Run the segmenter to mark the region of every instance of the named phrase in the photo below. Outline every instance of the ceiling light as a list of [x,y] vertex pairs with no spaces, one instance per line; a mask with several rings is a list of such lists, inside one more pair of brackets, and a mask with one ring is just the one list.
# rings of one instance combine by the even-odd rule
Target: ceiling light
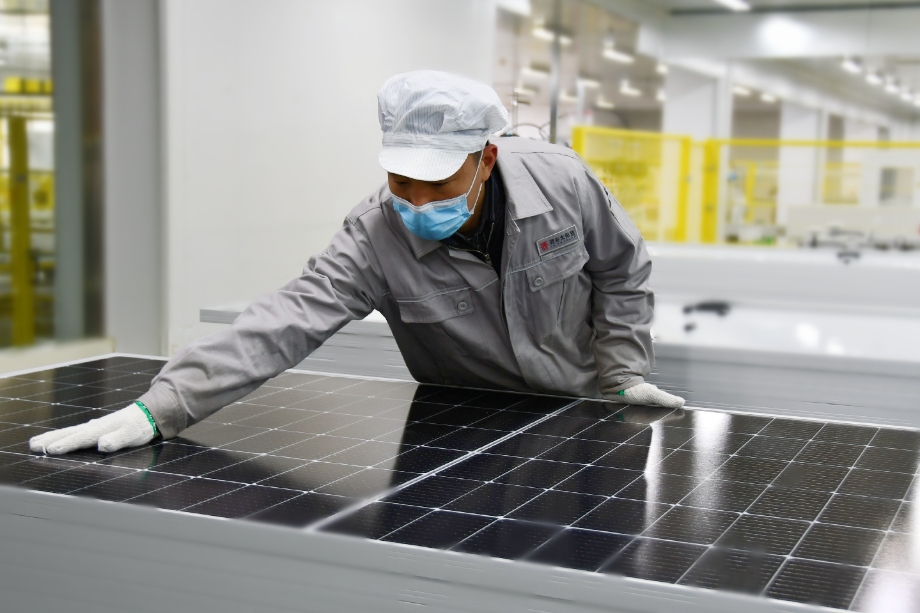
[[621,80],[620,93],[627,96],[637,97],[641,95],[641,90],[635,88],[630,84],[628,79]]
[[588,77],[580,77],[577,79],[577,83],[586,88],[596,88],[600,86],[600,82],[598,80]]
[[615,104],[611,101],[607,100],[603,95],[598,95],[595,104],[596,108],[607,110],[611,110],[615,108]]
[[914,95],[908,87],[904,87],[901,92],[900,96],[903,101],[908,102],[912,102],[914,98]]
[[739,85],[735,85],[737,86],[733,86],[732,90],[735,95],[742,97],[749,97],[752,93],[750,89]]
[[603,58],[616,62],[626,64],[634,64],[635,58],[629,54],[618,51],[612,48],[608,48],[603,50]]
[[533,36],[537,38],[551,43],[558,34],[560,45],[567,46],[572,43],[572,38],[565,34],[546,27],[546,26],[539,22],[532,31]]
[[560,92],[559,99],[560,101],[570,103],[574,103],[578,101],[578,97],[574,95],[567,93],[569,92],[564,90]]
[[532,96],[538,94],[537,90],[521,85],[519,85],[513,89],[513,92],[518,95],[527,96]]
[[768,93],[761,93],[760,99],[762,102],[771,104],[777,102],[777,98],[773,95]]
[[884,91],[889,94],[898,95],[900,92],[900,88],[896,79],[890,76],[886,81]]
[[883,79],[880,73],[876,71],[867,73],[866,78],[867,83],[871,85],[877,86],[883,84]]
[[750,11],[751,7],[749,3],[743,0],[713,0],[717,3],[731,10],[736,11]]
[[620,51],[615,48],[615,41],[612,35],[605,36],[604,47],[602,54],[603,58],[616,62],[626,64],[631,64],[635,62],[635,58],[630,54]]
[[659,102],[665,102],[666,98],[666,96],[663,90],[664,89],[659,88],[656,93],[656,100]]
[[532,11],[531,0],[498,0],[497,3],[498,8],[502,9],[508,12],[525,17],[529,17]]
[[665,64],[659,62],[656,67],[656,72],[659,74],[664,75],[668,73],[668,66]]
[[861,64],[859,60],[855,58],[847,57],[841,61],[841,67],[846,71],[852,74],[860,74],[863,69]]
[[521,70],[522,75],[541,79],[548,78],[550,74],[548,70],[540,67],[528,66],[524,66]]

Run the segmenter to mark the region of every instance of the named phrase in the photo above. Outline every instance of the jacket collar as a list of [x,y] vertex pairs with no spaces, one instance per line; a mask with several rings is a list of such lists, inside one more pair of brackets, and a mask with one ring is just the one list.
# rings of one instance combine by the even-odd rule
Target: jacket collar
[[523,163],[521,154],[503,147],[503,137],[489,141],[498,146],[499,152],[496,164],[501,175],[505,187],[508,209],[513,219],[517,220],[550,212],[553,208],[537,185],[530,172]]
[[[553,208],[535,182],[529,171],[522,162],[521,157],[515,152],[505,149],[503,154],[502,139],[491,141],[499,147],[499,153],[496,163],[496,167],[501,176],[505,189],[508,210],[513,220],[517,220],[550,212]],[[392,229],[404,238],[417,260],[443,246],[443,242],[424,239],[414,234],[406,228],[401,219],[392,206],[392,194],[384,187],[381,204],[384,215]]]

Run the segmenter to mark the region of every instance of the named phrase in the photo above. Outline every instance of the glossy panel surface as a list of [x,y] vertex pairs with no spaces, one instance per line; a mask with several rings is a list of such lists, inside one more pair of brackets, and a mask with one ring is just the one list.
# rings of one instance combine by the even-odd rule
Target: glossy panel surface
[[46,430],[76,424],[118,409],[144,392],[163,362],[130,358],[112,358],[0,380],[0,483],[38,490],[299,528],[312,527],[345,535],[657,581],[861,611],[920,611],[920,511],[917,502],[920,434],[912,431],[706,410],[673,411],[544,397],[293,373],[286,373],[172,440],[106,455],[87,449],[59,459],[29,454],[27,439]]
[[[79,424],[121,408],[145,392],[163,361],[118,357],[0,379],[0,483],[37,490],[145,505],[199,514],[304,527],[398,487],[535,422],[573,401],[515,394],[422,386],[416,384],[286,373],[271,380],[245,398],[182,432],[177,438],[105,455],[91,448],[53,459],[28,452],[28,438],[47,430]],[[478,487],[479,483],[443,478],[402,491],[403,502],[441,501],[444,505]]]

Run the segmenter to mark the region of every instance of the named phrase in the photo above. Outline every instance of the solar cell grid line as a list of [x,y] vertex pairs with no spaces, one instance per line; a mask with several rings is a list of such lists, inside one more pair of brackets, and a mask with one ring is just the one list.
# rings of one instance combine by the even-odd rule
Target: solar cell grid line
[[[398,382],[395,387],[411,387],[413,394],[397,393],[390,393],[394,385],[392,382],[377,382],[363,378],[337,378],[342,379],[328,383],[323,382],[331,378],[289,372],[282,375],[276,380],[271,380],[267,386],[245,400],[255,402],[262,402],[265,406],[250,404],[248,408],[259,409],[252,413],[263,414],[274,412],[277,416],[285,413],[285,405],[289,405],[299,399],[296,394],[282,395],[289,390],[322,387],[331,391],[318,392],[328,396],[337,393],[348,392],[355,388],[363,394],[343,403],[336,403],[325,413],[318,413],[332,416],[336,416],[341,407],[355,406],[353,401],[357,400],[359,405],[362,397],[370,399],[369,394],[380,394],[382,398],[393,398],[385,408],[388,412],[393,408],[395,399],[403,398],[402,402],[395,403],[408,405],[408,401],[414,398],[420,398],[449,404],[427,404],[434,409],[425,411],[421,418],[423,421],[430,417],[451,409],[457,405],[458,400],[463,403],[472,402],[473,406],[489,407],[493,410],[484,412],[479,417],[490,415],[498,416],[506,412],[505,408],[519,408],[527,413],[514,413],[519,416],[509,420],[495,420],[495,425],[504,430],[510,430],[500,422],[526,424],[546,415],[538,405],[547,403],[536,397],[518,394],[509,394],[495,393],[482,390],[459,390],[434,386],[420,386],[414,383]],[[296,433],[286,431],[288,419],[277,420],[278,424],[266,423],[262,425],[279,427],[259,428],[248,428],[247,432],[239,429],[235,431],[228,427],[222,428],[217,426],[224,425],[229,426],[251,417],[244,411],[227,419],[219,418],[220,412],[216,413],[217,418],[204,420],[195,427],[186,430],[182,435],[206,445],[197,451],[203,456],[209,451],[215,454],[218,450],[225,449],[232,455],[232,449],[261,452],[254,454],[237,455],[241,457],[231,457],[227,453],[216,465],[202,467],[200,460],[195,471],[207,477],[204,481],[210,483],[215,482],[213,477],[230,478],[237,484],[255,481],[252,477],[243,477],[252,473],[251,469],[242,470],[246,466],[262,458],[274,458],[275,463],[284,460],[288,442],[292,439],[288,436]],[[429,439],[449,439],[444,435],[456,430],[467,430],[466,426],[451,427],[433,425],[428,428],[441,428],[441,432],[433,432],[424,440],[416,442],[432,444],[431,448],[420,448],[430,451],[428,458],[424,462],[443,464],[441,460],[446,457],[451,459],[464,454],[435,447],[436,443],[429,443]],[[100,456],[94,452],[77,452],[69,457],[85,460],[91,464],[104,461],[108,463],[113,458],[122,454],[131,455],[135,451],[144,454],[152,448],[184,448],[176,441],[150,446],[145,446],[135,450],[127,450],[106,456]],[[159,463],[155,468],[158,474],[166,476],[176,473],[189,472],[179,467],[179,458],[173,458],[166,464]],[[367,416],[373,414],[365,412],[348,421],[354,423],[367,423],[376,419],[379,424],[381,419]],[[354,439],[347,445],[353,449],[362,446],[369,437],[361,435],[361,439]],[[42,379],[55,378],[55,370],[46,370],[43,376],[33,378]],[[271,456],[264,450],[253,448],[264,443],[273,448]],[[134,362],[144,366],[144,370],[151,370],[149,362]],[[570,399],[562,402],[561,408],[573,403],[576,399]],[[296,472],[292,470],[281,470],[275,477],[279,477],[283,474]],[[333,433],[347,425],[339,423],[336,428],[329,428]],[[408,416],[403,412],[398,415],[404,424]],[[317,412],[304,409],[307,416],[316,416]],[[480,438],[488,439],[496,436],[479,434]],[[132,370],[122,362],[123,372]],[[375,470],[384,476],[390,472],[384,470]],[[419,448],[415,445],[409,445],[406,449],[414,450]],[[496,431],[500,436],[507,436],[508,432]],[[98,370],[91,370],[87,368],[86,372],[103,372]],[[166,361],[157,361],[158,368]],[[401,478],[396,484],[404,482],[406,478]],[[112,489],[98,487],[97,491]],[[387,443],[378,443],[378,447],[387,445]],[[349,413],[358,412],[346,408]],[[387,426],[383,432],[393,429]],[[370,462],[376,464],[379,457]],[[283,502],[276,506],[284,506],[287,504]],[[332,453],[337,453],[341,450],[331,450]],[[149,497],[149,492],[140,497]],[[512,432],[520,428],[509,428]],[[338,481],[348,480],[345,476]],[[210,440],[200,440],[210,436]],[[444,445],[449,448],[457,445]],[[135,500],[122,496],[122,499]],[[198,499],[195,503],[200,503],[202,499]],[[377,405],[385,404],[377,401]],[[314,467],[321,464],[313,463]],[[215,431],[220,435],[215,437]],[[362,465],[359,470],[366,468]],[[305,435],[304,439],[311,438]],[[224,503],[214,502],[218,505]],[[477,430],[482,433],[487,431]],[[229,430],[231,435],[226,435]],[[241,406],[241,402],[235,406]],[[297,415],[289,411],[291,415]],[[553,401],[558,404],[559,400]],[[410,428],[412,422],[410,417]],[[245,458],[255,458],[250,460]],[[116,459],[115,464],[119,463]]]
[[[680,502],[685,499],[689,498],[696,491],[706,483],[706,480],[703,480],[680,500],[676,504],[672,505],[670,510],[659,514],[642,532],[642,534],[646,534],[651,530],[670,512],[680,508],[685,508],[690,509],[694,507],[681,506]],[[615,552],[598,566],[598,568],[603,568],[613,563],[616,559],[627,551],[627,547],[623,547]],[[675,546],[683,546],[686,548],[686,541],[676,540],[672,540],[665,537],[656,536],[654,540],[666,543],[670,542],[679,544]],[[737,517],[736,520],[731,522],[725,529],[720,531],[720,535],[713,538],[714,543],[723,534],[729,530],[730,528],[737,520]],[[672,456],[678,450],[672,450],[672,452],[662,457],[656,466],[661,466],[667,458]],[[695,562],[692,562],[680,576],[673,582],[677,583],[692,567]],[[772,419],[765,422],[758,431],[763,430],[772,420]],[[722,463],[728,462],[731,457],[735,454],[731,454],[726,457]],[[662,419],[662,427],[667,427],[666,419]],[[612,499],[617,499],[616,493],[609,498]],[[709,473],[711,474],[715,472],[715,468]],[[693,437],[690,438],[687,442],[692,441]],[[698,561],[702,556],[701,554],[696,561]]]
[[[748,504],[746,508],[740,512],[734,520],[723,530],[721,535],[712,541],[708,546],[708,550],[712,550],[716,547],[718,542],[728,534],[745,516],[751,516],[748,512],[756,503],[769,489],[782,473],[780,470],[769,484],[761,484],[762,490],[758,496]],[[674,583],[679,583],[684,580],[703,559],[704,554],[694,561]],[[760,591],[761,594],[767,589],[776,574],[775,571]],[[756,440],[756,437],[766,430],[775,420],[771,420],[768,424],[765,424],[763,428],[758,432],[752,440]],[[809,441],[814,440],[814,437],[817,436],[823,426],[814,432],[809,440]],[[789,555],[795,549],[795,545],[789,549]],[[786,462],[787,466],[794,460],[794,457]],[[685,498],[689,498],[694,492],[690,492]],[[737,456],[733,453],[731,457],[745,457],[743,456]],[[695,489],[698,489],[704,484],[702,484]],[[805,445],[801,446],[803,450]],[[807,532],[807,528],[803,535]],[[744,448],[743,446],[739,451]],[[801,454],[801,448],[799,452]],[[726,460],[727,463],[730,460]],[[713,475],[716,474],[714,471]],[[779,569],[778,567],[776,573]]]
[[[876,567],[876,562],[882,550],[883,543],[878,547],[868,565],[869,570],[864,574],[857,587],[854,593],[852,605],[857,603],[862,596],[863,589],[865,588],[867,579],[872,569]],[[899,514],[896,512],[892,517],[885,530],[886,537],[894,532],[892,528]],[[912,480],[911,487],[919,483],[916,472]],[[899,507],[899,511],[908,502],[901,500]]]
[[[562,421],[567,419],[559,415],[555,416],[550,416],[542,422],[544,426],[552,422],[558,422],[562,424],[563,429],[568,429],[571,436],[560,439],[574,442],[578,439],[575,438],[582,430],[591,428],[599,422],[596,409],[591,420],[586,420],[581,428],[571,429],[572,420]],[[617,411],[609,412],[610,405],[606,403],[599,403],[589,400],[584,400],[579,403],[574,404],[568,407],[563,407],[560,412],[566,414],[578,413],[584,411],[584,407],[594,405],[595,409],[599,406],[603,407],[600,420],[604,420],[616,417],[625,407],[617,407]],[[539,494],[528,502],[526,499],[513,508],[505,509],[505,513],[496,519],[502,519],[513,516],[521,509],[532,503],[536,505],[543,496]],[[581,511],[575,511],[574,514],[567,518],[567,522],[573,524],[581,518],[591,512],[604,498],[592,496],[588,497],[596,500],[598,504],[590,504]],[[545,489],[542,492],[547,495],[551,495],[574,497],[585,496],[564,491],[564,489],[560,490],[553,489],[553,487],[558,487],[559,483],[553,486]],[[480,533],[487,530],[493,525],[490,521],[479,530],[469,535],[458,544],[458,547],[468,540],[477,538]],[[655,409],[646,409],[644,413],[651,413],[659,418],[669,415],[674,411],[671,410],[659,410],[656,414]],[[590,464],[577,464],[572,472],[578,473],[583,470],[588,470],[592,466]],[[535,423],[529,428],[525,428],[524,431],[515,435],[518,437],[528,436],[526,432],[533,428],[535,428],[541,423]],[[450,468],[446,466],[439,470],[438,474],[442,474]],[[499,447],[498,443],[507,443],[513,439],[509,439],[505,441],[498,441],[495,447]],[[498,479],[501,475],[499,475],[485,484],[494,483],[494,479]],[[397,502],[403,502],[397,495],[394,500]],[[552,446],[550,450],[556,449],[562,444]],[[561,466],[566,465],[566,462],[555,462]],[[641,430],[647,429],[648,424],[644,424]],[[537,455],[538,460],[543,456],[538,453]],[[611,451],[616,448],[615,444],[609,450]],[[481,450],[482,451],[490,451],[492,448]],[[397,528],[393,533],[400,532]],[[598,532],[599,536],[604,533]],[[563,483],[567,480],[563,478]],[[509,488],[515,486],[505,486]],[[514,468],[509,469],[513,472]],[[383,539],[390,536],[386,535]],[[517,488],[521,490],[526,488]],[[587,443],[590,441],[583,441]],[[480,491],[478,489],[473,491]],[[470,513],[476,515],[476,513]]]
[[429,477],[434,476],[477,455],[483,454],[491,448],[498,445],[507,440],[562,413],[567,409],[581,402],[578,398],[571,401],[560,408],[534,421],[528,425],[517,429],[496,440],[489,443],[478,449],[469,452],[445,464],[423,474],[389,491],[384,492],[370,499],[362,501],[335,514],[311,525],[306,528],[307,531],[316,531],[321,530],[340,519],[382,500],[388,496],[418,483]]
[[[845,476],[831,494],[831,496],[819,512],[815,519],[811,521],[811,525],[801,537],[792,549],[784,562],[776,571],[767,583],[761,594],[771,597],[777,597],[771,595],[771,589],[782,575],[783,571],[790,565],[790,560],[795,559],[802,559],[795,557],[795,553],[805,540],[816,524],[817,520],[826,509],[833,499],[833,495],[837,492],[846,479]],[[868,448],[868,446],[863,446],[863,450],[853,463],[847,470],[847,474],[851,473],[856,464]],[[844,607],[849,607],[851,602],[847,602]],[[853,597],[858,593],[854,590]],[[865,575],[860,578],[860,583]],[[820,431],[815,433],[816,437]]]

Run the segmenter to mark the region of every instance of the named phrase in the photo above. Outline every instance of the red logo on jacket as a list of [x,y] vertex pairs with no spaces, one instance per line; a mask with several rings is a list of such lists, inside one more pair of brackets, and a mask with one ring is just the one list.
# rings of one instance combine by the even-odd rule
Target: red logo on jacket
[[541,251],[546,251],[549,249],[549,245],[548,241],[544,241],[540,243],[540,247]]

